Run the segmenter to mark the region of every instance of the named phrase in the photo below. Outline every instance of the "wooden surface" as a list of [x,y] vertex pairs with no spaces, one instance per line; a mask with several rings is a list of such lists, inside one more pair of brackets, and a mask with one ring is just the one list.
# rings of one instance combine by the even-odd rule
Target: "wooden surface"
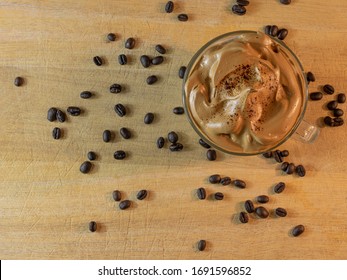
[[[205,150],[197,144],[198,138],[185,117],[172,114],[172,108],[181,105],[181,81],[177,75],[179,67],[187,64],[196,50],[210,39],[226,32],[243,29],[260,30],[267,24],[276,24],[289,30],[286,42],[300,58],[305,68],[315,73],[317,82],[310,84],[310,92],[329,82],[340,92],[347,91],[347,41],[346,20],[347,0],[294,1],[287,7],[274,0],[252,1],[244,17],[236,16],[230,12],[231,1],[174,1],[176,6],[172,15],[164,12],[165,1],[137,1],[133,0],[111,1],[4,1],[0,2],[0,148],[0,259],[347,259],[347,224],[346,125],[338,128],[322,128],[319,138],[313,145],[307,145],[291,140],[280,147],[290,151],[289,161],[306,166],[307,174],[304,178],[282,174],[277,164],[260,156],[238,157],[219,153],[216,162],[206,161]],[[267,193],[271,201],[265,206],[271,210],[280,206],[287,209],[288,217],[262,220],[251,217],[248,224],[239,224],[236,216],[242,209],[242,202]],[[64,124],[47,122],[46,115],[48,108],[54,106],[64,110],[71,105],[83,107],[84,113],[78,117],[69,117]],[[173,153],[166,147],[159,151],[155,144],[157,137],[164,136],[171,130],[178,132],[184,151]],[[159,43],[168,48],[164,64],[144,69],[139,62],[139,55],[157,55],[153,47]],[[248,188],[240,190],[230,186],[217,186],[207,183],[208,176],[215,173],[245,180]],[[306,117],[308,121],[319,124],[320,118],[328,113],[323,106],[335,96],[325,96],[320,102],[309,102]],[[196,200],[195,189],[205,186],[209,196],[218,190],[225,194],[224,201]],[[80,174],[79,167],[90,150],[97,152],[98,157],[90,174]],[[111,194],[114,189],[121,190],[123,197],[133,201],[132,208],[121,212]],[[128,106],[129,114],[123,118],[117,117],[112,108],[117,102]],[[290,230],[297,224],[305,224],[306,232],[296,239],[290,235]],[[288,185],[282,194],[272,195],[272,186],[281,180]],[[113,152],[122,148],[130,154],[125,161],[114,161]],[[118,95],[110,94],[107,88],[114,83],[121,83],[126,89]],[[111,143],[102,142],[102,131],[110,128],[116,135]],[[122,126],[130,128],[134,137],[128,140],[120,139],[119,130]],[[143,125],[143,117],[149,110],[157,115],[152,125]],[[53,140],[51,132],[56,125],[63,129],[63,139]],[[136,46],[132,51],[124,48],[125,38],[136,37]],[[117,56],[121,53],[129,54],[130,62],[124,66],[118,65]],[[149,189],[149,195],[143,202],[135,199],[139,189]],[[91,58],[100,54],[106,61],[106,66],[96,67]],[[149,86],[144,81],[151,73],[160,76],[157,84]],[[201,239],[208,241],[205,252],[196,252],[196,242]],[[82,90],[91,90],[94,94],[93,99],[83,100],[78,96]],[[15,87],[12,82],[16,76],[24,76],[26,83],[21,87]],[[88,222],[96,220],[100,229],[94,233],[88,232]],[[115,42],[106,42],[105,35],[114,31],[118,37]],[[178,13],[188,13],[189,22],[179,22],[177,18]],[[347,110],[346,103],[339,107]]]

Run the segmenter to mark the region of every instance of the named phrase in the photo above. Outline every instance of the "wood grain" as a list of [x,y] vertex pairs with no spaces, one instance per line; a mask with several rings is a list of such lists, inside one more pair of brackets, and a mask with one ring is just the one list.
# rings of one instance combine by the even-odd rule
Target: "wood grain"
[[[305,68],[316,73],[316,82],[310,85],[311,92],[326,83],[332,83],[339,93],[347,90],[346,1],[294,1],[288,6],[266,0],[252,1],[245,16],[236,16],[229,11],[233,1],[175,1],[175,10],[171,15],[164,12],[165,1],[87,1],[28,1],[0,1],[0,32],[0,148],[0,259],[347,259],[347,222],[346,127],[322,128],[319,138],[312,146],[289,140],[281,148],[290,150],[289,161],[306,166],[307,175],[303,178],[281,174],[277,164],[260,156],[238,157],[219,153],[216,162],[207,162],[204,149],[197,143],[198,137],[190,126],[185,115],[179,116],[172,114],[172,107],[181,106],[181,81],[178,77],[179,66],[187,64],[196,50],[210,39],[226,32],[243,29],[260,30],[267,24],[276,24],[289,30],[286,42],[300,58]],[[268,208],[285,207],[289,213],[286,218],[251,219],[248,224],[239,224],[236,217],[246,199],[252,199],[261,194],[269,194]],[[46,120],[47,109],[54,106],[65,110],[69,106],[80,106],[85,112],[79,117],[69,117],[66,123],[51,123]],[[157,137],[166,135],[171,130],[177,131],[185,149],[178,153],[172,153],[166,148],[158,150],[155,144]],[[153,47],[159,43],[168,48],[164,64],[144,69],[139,62],[140,54],[157,55]],[[215,173],[245,180],[248,188],[242,190],[227,186],[215,186],[208,183],[208,176]],[[335,96],[325,96],[321,102],[309,102],[305,119],[320,126],[320,118],[328,113],[323,105]],[[209,197],[218,190],[225,193],[224,201],[196,200],[195,189],[205,186]],[[90,150],[97,152],[98,157],[90,174],[80,174],[79,167]],[[134,201],[130,209],[121,212],[111,197],[114,189],[121,190],[123,197]],[[123,118],[116,116],[112,108],[117,102],[128,106],[129,114]],[[305,234],[296,238],[290,236],[290,230],[298,223],[306,226]],[[125,149],[129,155],[125,161],[114,161],[113,154],[116,149]],[[116,135],[111,143],[102,142],[102,131],[110,128]],[[272,186],[281,180],[288,185],[282,194],[272,194]],[[124,91],[116,95],[108,93],[109,86],[116,82],[124,85]],[[133,132],[133,139],[125,140],[118,135],[121,127],[128,127]],[[152,125],[143,125],[144,114],[151,111],[157,116]],[[54,140],[50,133],[56,125],[63,129],[63,139]],[[125,50],[124,42],[129,36],[137,39],[134,50]],[[122,67],[117,63],[119,53],[128,53],[130,62]],[[149,87],[144,81],[151,73],[159,76],[159,82]],[[149,189],[149,196],[140,202],[135,198],[139,189]],[[94,94],[93,99],[83,100],[78,96],[82,90],[91,90]],[[101,55],[107,63],[97,68],[92,61],[94,55]],[[208,240],[205,252],[197,252],[196,244],[199,239]],[[90,220],[98,221],[99,230],[93,234],[87,230]],[[13,81],[17,75],[25,78],[25,86],[15,88]],[[177,18],[178,13],[188,13],[189,22],[179,22]],[[106,36],[110,31],[117,34],[116,42],[106,42]]]

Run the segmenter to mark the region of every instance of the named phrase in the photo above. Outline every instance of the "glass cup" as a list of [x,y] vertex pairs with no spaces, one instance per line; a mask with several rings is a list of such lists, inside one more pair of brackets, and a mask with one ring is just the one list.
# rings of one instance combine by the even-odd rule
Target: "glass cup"
[[254,155],[273,150],[291,137],[311,144],[319,134],[319,128],[303,120],[308,100],[308,86],[306,76],[300,61],[292,51],[281,41],[261,32],[251,31],[237,31],[221,35],[213,39],[199,49],[188,64],[183,81],[183,102],[190,123],[201,138],[213,147],[227,153],[238,155]]

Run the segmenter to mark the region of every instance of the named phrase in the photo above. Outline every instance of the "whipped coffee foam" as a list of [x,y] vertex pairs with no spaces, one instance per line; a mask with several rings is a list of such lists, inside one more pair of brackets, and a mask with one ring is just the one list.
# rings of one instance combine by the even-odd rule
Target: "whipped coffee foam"
[[276,43],[269,37],[261,33],[251,32],[237,35],[232,38],[226,38],[212,44],[201,54],[197,57],[186,78],[184,87],[185,93],[185,102],[190,118],[202,135],[213,144],[227,151],[238,153],[259,153],[275,146],[283,140],[291,131],[304,109],[305,95],[305,83],[301,74],[297,71],[299,67],[296,61],[291,60],[291,55],[286,48]]

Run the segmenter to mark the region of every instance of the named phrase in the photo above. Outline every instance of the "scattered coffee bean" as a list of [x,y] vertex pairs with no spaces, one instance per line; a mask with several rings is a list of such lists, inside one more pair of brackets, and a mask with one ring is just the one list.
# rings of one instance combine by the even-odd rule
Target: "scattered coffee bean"
[[146,81],[148,85],[151,85],[157,82],[158,78],[156,77],[158,76],[152,75],[148,77],[147,77]]
[[206,241],[204,240],[199,240],[198,244],[197,245],[198,250],[200,251],[204,251],[206,247]]
[[202,187],[201,187],[197,189],[197,195],[198,199],[203,200],[206,198],[206,190]]
[[300,165],[296,166],[295,170],[298,176],[303,177],[306,175],[306,171],[303,165]]
[[344,124],[344,120],[340,117],[336,117],[332,119],[333,121],[332,126],[342,126]]
[[80,168],[80,172],[84,174],[85,174],[89,173],[92,167],[92,163],[89,161],[85,161],[81,164]]
[[116,35],[114,33],[110,33],[107,35],[107,39],[110,41],[115,41],[116,39]]
[[247,0],[238,0],[236,1],[239,6],[248,6],[249,5],[249,1]]
[[268,35],[271,35],[271,25],[266,25],[264,29],[264,33]]
[[178,136],[176,132],[172,131],[168,133],[168,138],[169,142],[174,143],[176,143],[178,140]]
[[287,174],[293,174],[295,170],[295,165],[293,163],[289,163],[287,168],[286,171]]
[[177,115],[181,115],[184,114],[184,108],[180,106],[176,107],[173,108],[173,113]]
[[228,177],[225,177],[221,178],[220,183],[220,184],[225,186],[226,185],[230,185],[232,181],[231,182],[231,178],[227,176]]
[[281,165],[281,169],[282,171],[286,171],[288,167],[289,163],[287,162],[283,162]]
[[186,71],[186,66],[181,66],[179,69],[178,74],[179,78],[183,79]]
[[274,192],[278,194],[283,192],[284,191],[286,186],[284,182],[281,182],[277,183],[274,187]]
[[164,60],[164,57],[162,56],[158,56],[154,57],[151,61],[152,66],[153,65],[157,65],[161,64]]
[[151,124],[154,120],[154,114],[150,112],[146,114],[144,118],[144,123],[147,124]]
[[324,120],[323,120],[325,124],[329,126],[333,126],[333,119],[329,116],[324,117]]
[[80,93],[80,97],[83,99],[88,99],[92,97],[92,93],[89,91],[84,91]]
[[212,147],[210,145],[206,143],[203,139],[199,139],[199,144],[203,147],[207,149],[210,149]]
[[246,14],[246,8],[243,6],[237,5],[233,5],[232,7],[232,11],[234,14],[242,16],[242,15]]
[[280,217],[284,217],[287,216],[287,211],[283,208],[279,207],[275,209],[275,214]]
[[335,91],[333,86],[329,84],[327,84],[323,86],[323,91],[328,94],[330,95],[334,93]]
[[342,109],[336,108],[338,109],[334,109],[333,112],[334,117],[340,117],[344,115],[344,111]]
[[103,141],[105,142],[109,142],[111,139],[111,131],[109,130],[104,130],[103,133]]
[[308,83],[313,82],[315,81],[315,77],[313,73],[309,71],[309,72],[306,73],[306,78]]
[[258,217],[263,219],[268,217],[269,215],[269,213],[267,209],[261,206],[260,206],[256,208],[255,207],[255,212]]
[[281,40],[284,40],[287,36],[288,34],[288,30],[284,28],[283,28],[279,30],[277,34],[277,38]]
[[339,93],[337,96],[337,102],[340,103],[345,103],[346,99],[346,97],[344,93]]
[[177,142],[174,143],[169,146],[170,151],[174,152],[179,151],[181,151],[183,149],[183,145],[181,143]]
[[214,174],[210,176],[209,177],[209,182],[212,184],[217,184],[221,182],[221,176],[218,174]]
[[206,156],[209,161],[213,161],[216,160],[217,156],[217,155],[216,151],[212,149],[208,149],[206,153]]
[[333,110],[337,108],[338,104],[338,102],[334,100],[329,102],[328,101],[327,107],[329,110]]
[[276,150],[272,152],[272,154],[273,158],[277,161],[276,162],[280,163],[283,162],[282,155],[281,157],[281,152],[280,150]]
[[114,108],[114,109],[118,116],[122,117],[125,116],[127,112],[126,113],[126,109],[124,105],[120,104],[116,104]]
[[245,181],[237,179],[233,181],[234,186],[236,186],[236,187],[244,189],[246,186],[246,185]]
[[142,200],[146,198],[148,193],[147,190],[143,189],[144,190],[140,190],[137,194],[137,196],[136,196],[138,200]]
[[89,231],[91,232],[95,232],[97,229],[97,223],[95,221],[91,221],[90,223],[89,221]]
[[120,54],[118,57],[118,61],[120,65],[124,65],[127,64],[128,60],[127,61],[127,56],[124,54]]
[[120,132],[121,136],[125,139],[130,139],[132,135],[131,134],[130,130],[124,127],[123,126],[120,130]]
[[272,25],[270,29],[270,35],[274,37],[276,37],[278,33],[279,28],[278,27],[277,25]]
[[188,21],[188,15],[186,14],[179,14],[177,17],[179,21],[184,21],[182,22]]
[[122,150],[119,150],[114,153],[114,158],[117,160],[122,160],[126,157],[126,153]]
[[267,203],[269,201],[269,197],[266,195],[258,195],[256,199],[258,203]]
[[291,2],[291,0],[280,0],[281,3],[287,5],[289,5]]
[[144,68],[148,68],[150,65],[151,61],[149,57],[150,56],[144,55],[143,54],[140,58],[140,61],[142,65]]
[[18,87],[22,86],[24,83],[24,79],[21,77],[16,77],[14,80],[14,85]]
[[131,37],[127,39],[125,43],[125,48],[129,49],[133,49],[135,45],[135,39]]
[[314,92],[310,93],[310,99],[315,101],[320,100],[322,99],[323,95],[321,92]]
[[174,3],[172,1],[168,1],[165,6],[165,9],[166,13],[172,13],[174,9]]
[[114,200],[115,201],[120,201],[121,199],[121,192],[119,190],[115,190],[112,192],[112,196]]
[[52,122],[56,120],[57,118],[57,109],[53,107],[51,107],[47,112],[47,117],[48,121]]
[[268,151],[270,152],[266,152],[262,154],[264,156],[262,157],[268,158],[272,158],[273,154],[272,155],[272,151]]
[[256,210],[255,209],[253,202],[251,200],[247,200],[244,205],[245,209],[248,213],[252,213]]
[[299,225],[295,226],[292,230],[292,234],[295,238],[296,237],[300,235],[305,231],[305,227],[302,225]]
[[120,93],[122,90],[122,86],[119,84],[116,83],[111,85],[109,91],[110,89],[110,93]]
[[124,200],[119,203],[119,208],[122,210],[124,210],[130,207],[131,205],[131,201],[129,200]]
[[78,116],[80,115],[82,111],[79,107],[74,106],[70,106],[67,108],[67,112],[72,116]]
[[239,217],[239,221],[242,223],[248,223],[249,220],[248,215],[246,212],[242,211],[241,213],[240,211]]
[[223,200],[224,196],[224,194],[220,192],[216,192],[214,195],[214,198],[217,200]]
[[161,54],[165,54],[166,53],[166,49],[161,45],[159,44],[155,46],[155,50]]
[[89,151],[87,154],[87,158],[92,161],[96,159],[97,157],[96,153],[93,151]]
[[94,63],[98,66],[101,66],[103,63],[102,59],[100,58],[102,57],[96,56],[94,57],[93,58]]
[[56,119],[60,122],[62,123],[65,122],[66,118],[66,116],[64,112],[59,109],[57,109],[56,115]]
[[157,146],[159,149],[163,148],[165,143],[165,139],[163,137],[159,137],[156,142]]
[[285,157],[289,156],[289,151],[287,150],[282,150],[280,153],[280,154],[282,158]]
[[55,127],[52,132],[52,135],[55,140],[56,138],[56,140],[61,138],[61,129],[59,127]]

